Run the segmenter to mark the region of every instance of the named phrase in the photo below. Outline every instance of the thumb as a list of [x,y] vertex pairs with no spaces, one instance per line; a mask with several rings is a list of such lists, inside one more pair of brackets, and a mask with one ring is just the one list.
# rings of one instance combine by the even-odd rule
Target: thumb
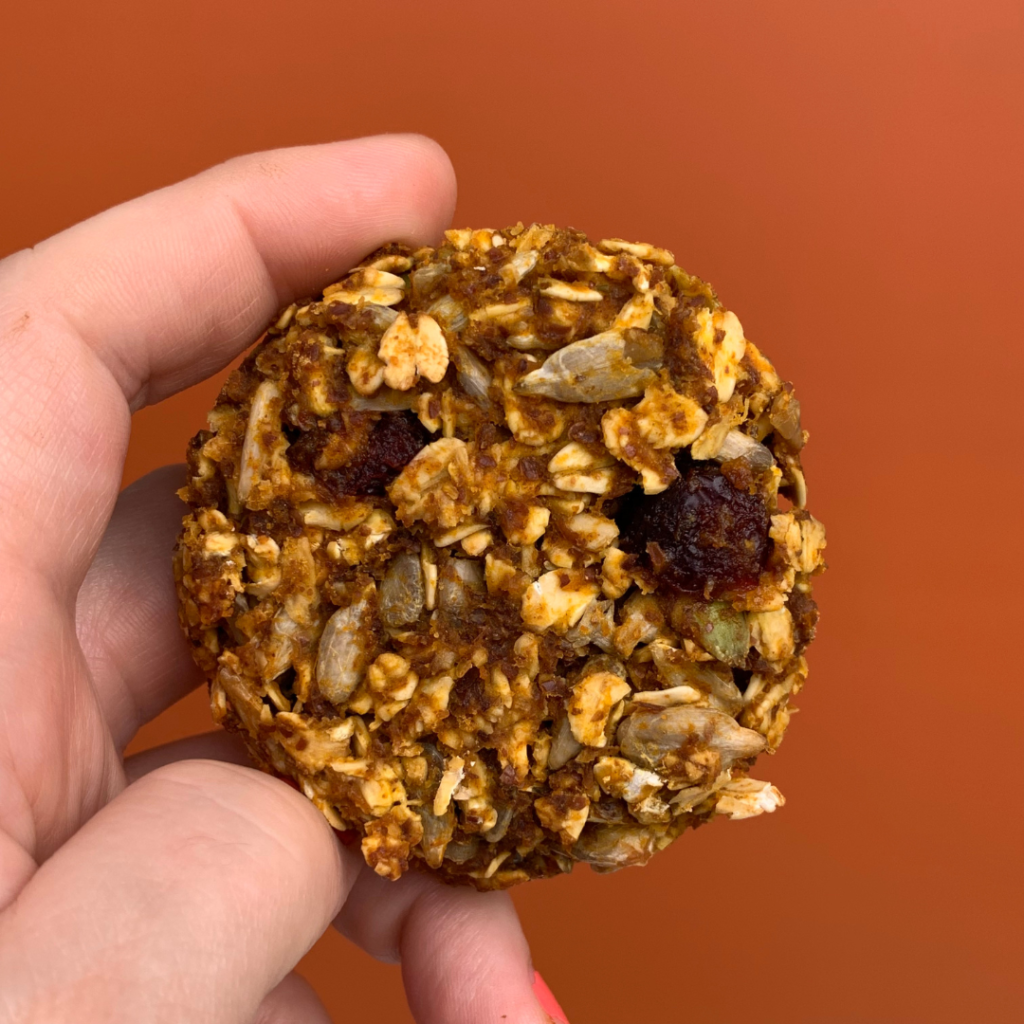
[[212,761],[186,761],[162,767],[133,784],[96,815],[37,871],[0,920],[0,974],[5,980],[0,1020],[181,1022],[250,1022],[264,997],[277,986],[338,913],[355,873],[343,866],[337,842],[328,824],[310,803],[286,785],[250,769]]

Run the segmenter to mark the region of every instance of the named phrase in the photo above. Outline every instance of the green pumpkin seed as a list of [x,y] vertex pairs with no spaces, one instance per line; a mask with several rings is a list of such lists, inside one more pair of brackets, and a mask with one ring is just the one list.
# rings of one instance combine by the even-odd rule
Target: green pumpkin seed
[[746,615],[736,610],[728,602],[714,602],[706,604],[695,604],[692,609],[692,614],[697,626],[697,639],[702,647],[720,661],[730,666],[741,666],[745,664],[750,646],[750,635]]

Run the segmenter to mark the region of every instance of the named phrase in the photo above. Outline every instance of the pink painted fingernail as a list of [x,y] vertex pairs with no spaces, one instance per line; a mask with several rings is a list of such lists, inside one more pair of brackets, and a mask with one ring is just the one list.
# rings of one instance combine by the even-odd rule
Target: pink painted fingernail
[[548,986],[539,972],[535,971],[532,989],[541,1007],[552,1019],[557,1024],[569,1024],[566,1015]]

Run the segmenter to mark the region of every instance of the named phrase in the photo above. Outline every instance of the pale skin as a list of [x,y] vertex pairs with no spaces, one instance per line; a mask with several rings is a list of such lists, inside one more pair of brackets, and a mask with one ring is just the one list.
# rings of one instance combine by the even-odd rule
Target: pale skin
[[0,914],[0,1022],[183,1022],[318,1024],[330,1020],[315,993],[292,969],[330,923],[376,957],[401,962],[408,1000],[420,1024],[522,1024],[548,1021],[534,994],[528,948],[508,896],[442,886],[415,871],[395,884],[376,877],[334,834],[316,809],[288,785],[249,768],[231,737],[215,732],[124,760],[123,751],[138,728],[201,682],[178,628],[169,562],[183,507],[174,495],[182,470],[158,470],[118,495],[132,412],[210,376],[253,342],[278,308],[336,279],[367,252],[392,239],[421,245],[437,240],[455,206],[454,172],[440,147],[417,136],[390,136],[247,156],[120,206],[0,262]]

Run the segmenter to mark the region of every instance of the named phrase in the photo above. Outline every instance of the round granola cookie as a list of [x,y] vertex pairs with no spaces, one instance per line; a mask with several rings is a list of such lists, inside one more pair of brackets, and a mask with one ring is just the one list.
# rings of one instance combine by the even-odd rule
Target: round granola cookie
[[612,238],[593,244],[578,231],[520,224],[506,230],[452,230],[438,249],[387,245],[314,300],[285,309],[226,384],[204,430],[190,444],[186,515],[175,561],[182,624],[209,682],[214,717],[241,734],[260,767],[294,781],[337,829],[358,835],[368,864],[393,879],[416,863],[447,879],[495,889],[569,870],[580,860],[601,872],[643,863],[687,829],[718,815],[746,818],[781,806],[779,790],[748,775],[758,755],[777,749],[807,670],[803,655],[818,619],[809,579],[823,568],[824,529],[806,510],[800,452],[807,438],[794,395],[705,283],[681,270],[668,250]]

